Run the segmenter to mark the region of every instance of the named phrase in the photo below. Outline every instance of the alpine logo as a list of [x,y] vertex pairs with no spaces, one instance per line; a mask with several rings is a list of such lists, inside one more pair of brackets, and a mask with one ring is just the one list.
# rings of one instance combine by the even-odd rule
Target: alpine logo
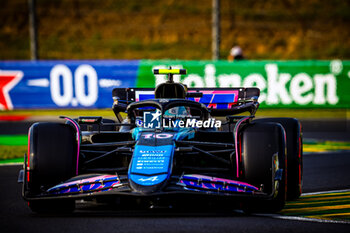
[[148,181],[152,181],[153,182],[158,181],[158,176],[152,176],[154,177],[144,178],[139,178],[138,180],[143,182]]

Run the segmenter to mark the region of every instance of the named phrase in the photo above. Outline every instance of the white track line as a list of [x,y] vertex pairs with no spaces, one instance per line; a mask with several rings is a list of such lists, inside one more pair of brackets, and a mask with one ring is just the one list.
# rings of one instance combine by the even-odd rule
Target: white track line
[[300,196],[306,196],[313,195],[324,194],[335,193],[346,192],[350,191],[350,189],[344,189],[342,190],[338,190],[324,191],[316,192],[304,193]]
[[296,221],[304,221],[322,223],[329,223],[346,224],[350,224],[350,221],[329,220],[327,220],[319,219],[303,217],[293,216],[286,216],[274,214],[253,214],[254,216],[269,217],[277,219],[291,220]]
[[2,166],[12,166],[23,165],[23,162],[16,162],[12,163],[6,163],[0,164],[0,168]]

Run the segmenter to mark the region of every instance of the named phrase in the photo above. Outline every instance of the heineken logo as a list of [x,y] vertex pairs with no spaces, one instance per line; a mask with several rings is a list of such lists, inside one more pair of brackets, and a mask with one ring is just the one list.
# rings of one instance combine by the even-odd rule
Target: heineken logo
[[[339,101],[339,97],[337,93],[337,80],[336,76],[342,72],[343,67],[341,61],[336,60],[330,63],[329,69],[324,73],[311,74],[304,72],[293,73],[281,72],[277,64],[271,63],[266,63],[262,69],[258,68],[259,72],[253,71],[247,75],[243,75],[239,72],[235,71],[234,67],[230,69],[226,68],[224,73],[213,64],[206,64],[201,74],[192,73],[182,78],[178,75],[174,75],[174,81],[185,83],[189,87],[251,87],[258,87],[261,92],[259,102],[270,106],[279,105],[289,105],[293,104],[300,105],[336,105]],[[165,76],[157,75],[155,85],[166,81]],[[182,68],[182,66],[172,66],[176,68]],[[247,65],[247,70],[251,67]],[[156,66],[155,69],[161,66]],[[229,70],[233,72],[227,72]]]

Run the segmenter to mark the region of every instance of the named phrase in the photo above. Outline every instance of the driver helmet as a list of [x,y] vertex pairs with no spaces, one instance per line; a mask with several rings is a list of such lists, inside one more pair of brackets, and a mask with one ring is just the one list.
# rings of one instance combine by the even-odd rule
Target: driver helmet
[[180,117],[181,115],[181,117],[185,116],[186,117],[190,116],[190,114],[187,108],[183,106],[176,106],[178,107],[173,107],[165,111],[164,116],[176,117]]

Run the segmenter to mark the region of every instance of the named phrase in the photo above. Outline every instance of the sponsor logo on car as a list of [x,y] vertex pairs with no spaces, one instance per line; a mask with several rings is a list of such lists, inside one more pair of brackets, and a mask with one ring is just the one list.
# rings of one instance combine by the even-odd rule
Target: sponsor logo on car
[[154,177],[144,178],[139,178],[138,180],[143,182],[147,181],[151,181],[154,182],[158,180],[158,176],[152,176]]
[[167,152],[164,150],[145,150],[147,151],[144,150],[140,150],[140,153],[143,154],[161,154]]
[[165,139],[170,138],[174,136],[173,134],[165,133],[156,133],[158,134],[150,133],[145,133],[147,134],[142,134],[143,138],[146,139],[154,139],[152,138],[161,139]]

